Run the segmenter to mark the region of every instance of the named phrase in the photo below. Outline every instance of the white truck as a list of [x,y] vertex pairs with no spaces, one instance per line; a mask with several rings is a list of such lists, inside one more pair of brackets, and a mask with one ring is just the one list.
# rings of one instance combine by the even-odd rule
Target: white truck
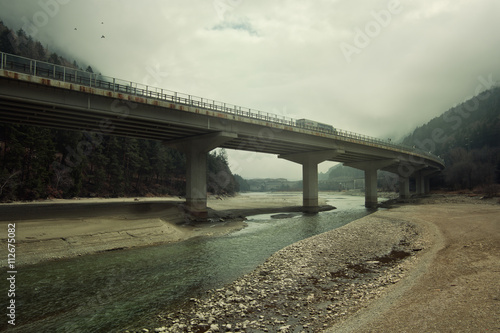
[[307,119],[298,119],[300,120],[296,120],[296,125],[299,127],[310,129],[318,129],[321,131],[333,133],[335,132],[335,128],[331,125],[326,124]]

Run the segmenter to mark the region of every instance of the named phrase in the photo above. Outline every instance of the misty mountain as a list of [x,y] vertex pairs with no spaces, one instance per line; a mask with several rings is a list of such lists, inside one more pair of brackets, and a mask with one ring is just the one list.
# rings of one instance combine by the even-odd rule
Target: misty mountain
[[440,180],[440,185],[455,189],[469,189],[490,187],[494,184],[500,183],[500,87],[495,86],[448,110],[440,116],[417,128],[403,140],[403,143],[434,153],[444,159],[446,163],[446,168]]
[[494,87],[470,99],[461,104],[450,109],[441,115],[429,121],[428,123],[417,128],[409,135],[402,140],[404,144],[411,145],[444,157],[452,150],[456,148],[471,149],[480,149],[484,147],[500,147],[500,87]]

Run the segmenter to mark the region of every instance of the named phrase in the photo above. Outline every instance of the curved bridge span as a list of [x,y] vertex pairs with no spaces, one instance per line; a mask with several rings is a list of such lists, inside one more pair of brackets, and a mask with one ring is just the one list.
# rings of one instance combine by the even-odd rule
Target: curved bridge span
[[400,186],[400,197],[409,197],[409,177],[416,177],[417,193],[425,193],[429,188],[428,180],[431,175],[444,169],[444,162],[438,157],[414,148],[401,145],[319,124],[315,126],[289,118],[203,98],[130,82],[12,55],[0,52],[0,121],[65,129],[87,131],[89,137],[95,140],[103,134],[160,140],[166,144],[184,152],[187,158],[187,205],[195,215],[206,215],[206,156],[209,151],[218,147],[272,154],[303,166],[303,184],[304,210],[315,211],[318,206],[318,178],[317,165],[324,161],[333,161],[365,171],[365,203],[368,208],[377,205],[377,170],[385,170],[393,173]]

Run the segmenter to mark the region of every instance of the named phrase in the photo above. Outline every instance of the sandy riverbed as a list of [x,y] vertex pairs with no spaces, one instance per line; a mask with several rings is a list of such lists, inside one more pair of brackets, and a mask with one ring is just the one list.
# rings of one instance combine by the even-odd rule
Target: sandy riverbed
[[[106,251],[182,241],[193,237],[222,235],[245,227],[244,218],[249,215],[296,210],[300,208],[302,200],[301,193],[287,193],[268,195],[257,193],[226,198],[214,197],[209,198],[210,222],[198,223],[188,220],[182,208],[183,200],[176,198],[85,199],[63,200],[50,200],[33,203],[0,204],[0,227],[6,231],[9,223],[16,223],[16,265],[32,264],[47,260],[67,258]],[[1,237],[0,246],[6,247],[6,237]],[[5,268],[7,261],[3,257],[0,266]]]

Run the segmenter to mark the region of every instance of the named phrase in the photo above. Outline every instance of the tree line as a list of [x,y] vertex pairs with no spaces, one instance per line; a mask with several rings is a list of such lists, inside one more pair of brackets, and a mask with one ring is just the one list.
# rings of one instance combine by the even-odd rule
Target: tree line
[[[86,154],[80,152],[83,143],[88,142],[84,132],[67,131],[30,126],[7,124],[0,124],[0,201],[31,200],[50,198],[149,196],[175,195],[180,196],[185,195],[186,178],[186,160],[184,154],[163,145],[160,141],[111,136],[103,136],[102,141]],[[208,153],[208,192],[219,195],[231,195],[239,190],[239,186],[228,165],[227,156],[224,150]]]

